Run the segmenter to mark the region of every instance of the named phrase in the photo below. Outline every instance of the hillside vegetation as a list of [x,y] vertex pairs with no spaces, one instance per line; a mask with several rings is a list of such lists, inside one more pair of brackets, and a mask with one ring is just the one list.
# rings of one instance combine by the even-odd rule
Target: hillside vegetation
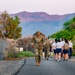
[[50,36],[48,37],[51,38],[58,38],[56,39],[64,38],[70,40],[72,40],[73,44],[73,52],[75,52],[75,17],[73,17],[73,18],[63,24],[63,29],[57,32]]

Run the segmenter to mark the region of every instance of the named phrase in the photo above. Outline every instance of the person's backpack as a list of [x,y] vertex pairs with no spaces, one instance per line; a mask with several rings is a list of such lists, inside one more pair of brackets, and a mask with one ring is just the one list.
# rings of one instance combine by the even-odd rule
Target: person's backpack
[[64,48],[65,50],[69,50],[69,44],[67,43],[65,43]]

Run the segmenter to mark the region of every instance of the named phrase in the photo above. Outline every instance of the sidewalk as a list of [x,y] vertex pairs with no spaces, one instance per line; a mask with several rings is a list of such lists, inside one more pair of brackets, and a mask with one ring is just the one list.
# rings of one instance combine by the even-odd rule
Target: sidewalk
[[24,59],[20,59],[22,60],[10,61],[0,61],[0,75],[13,75],[13,73],[15,73],[24,63]]
[[72,58],[68,60],[73,61],[75,62],[75,56],[72,56]]

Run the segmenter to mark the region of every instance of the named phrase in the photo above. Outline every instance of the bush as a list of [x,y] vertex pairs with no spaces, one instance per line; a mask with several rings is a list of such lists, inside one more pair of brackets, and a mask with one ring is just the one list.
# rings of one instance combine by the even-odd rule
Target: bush
[[18,53],[16,49],[16,45],[13,43],[9,43],[8,47],[5,49],[4,54],[4,58],[9,58],[7,57],[12,58],[17,58],[19,56],[17,55]]
[[75,52],[73,50],[72,55],[73,56],[75,56]]
[[33,52],[27,51],[22,51],[24,52],[19,52],[18,55],[18,57],[34,57],[35,54]]
[[8,53],[8,57],[11,58],[18,58],[18,54],[16,53],[17,54],[13,53]]

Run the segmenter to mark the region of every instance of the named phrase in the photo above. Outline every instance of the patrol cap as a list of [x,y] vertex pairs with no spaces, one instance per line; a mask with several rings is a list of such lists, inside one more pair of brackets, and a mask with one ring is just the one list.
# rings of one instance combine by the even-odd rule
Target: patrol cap
[[39,33],[43,36],[45,37],[45,36],[42,32],[38,31],[34,34],[33,33],[33,37],[35,34],[36,36],[38,32]]

